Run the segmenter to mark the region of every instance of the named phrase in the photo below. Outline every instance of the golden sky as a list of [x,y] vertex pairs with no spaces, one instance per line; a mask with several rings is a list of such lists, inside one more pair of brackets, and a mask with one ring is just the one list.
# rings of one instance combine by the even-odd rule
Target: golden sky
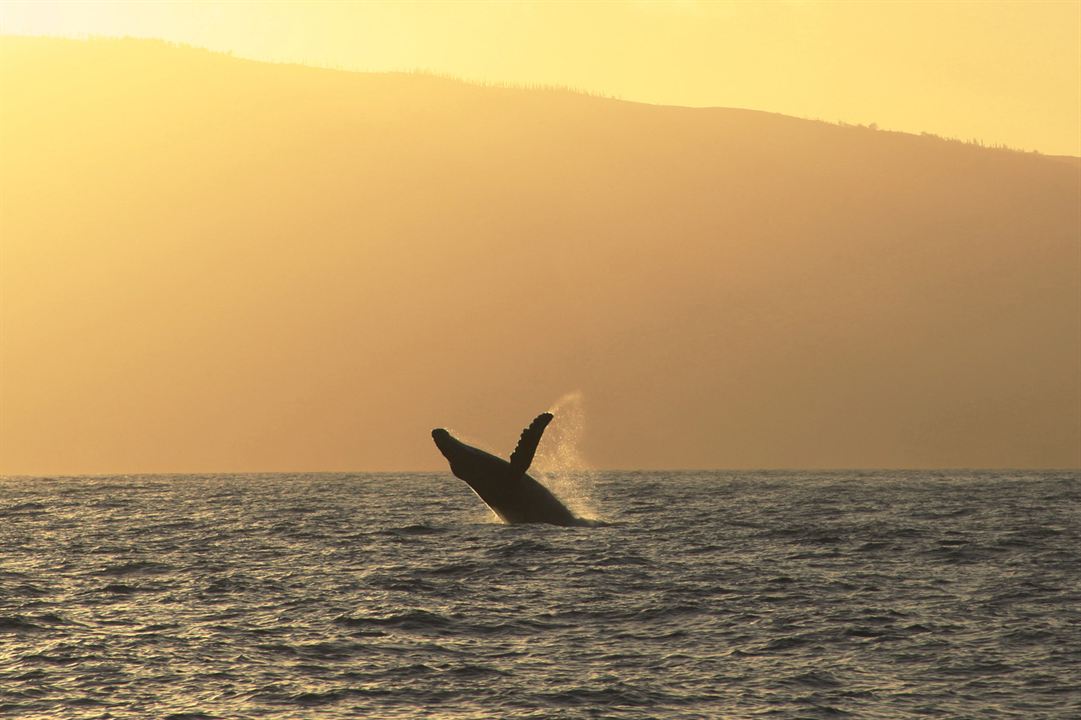
[[161,38],[260,59],[374,71],[422,69],[475,80],[520,84],[557,84],[649,103],[748,108],[916,132],[922,131],[1053,154],[1081,154],[1081,2],[696,2],[486,3],[476,2],[359,3],[339,2],[16,2],[0,1],[0,32],[11,34],[132,36]]
[[[1081,168],[1081,151],[1081,3],[332,3],[0,2],[0,458],[0,474],[446,469],[428,434],[439,425],[503,454],[529,419],[569,392],[586,408],[579,449],[595,467],[1078,467],[1081,463]],[[1012,152],[921,136],[922,132],[1027,150]],[[302,65],[371,71],[424,69],[434,74],[331,72]]]

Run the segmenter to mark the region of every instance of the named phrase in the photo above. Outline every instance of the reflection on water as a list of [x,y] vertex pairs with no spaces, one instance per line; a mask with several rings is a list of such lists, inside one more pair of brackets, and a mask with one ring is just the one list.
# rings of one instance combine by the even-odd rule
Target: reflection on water
[[615,524],[600,528],[510,527],[491,522],[474,494],[450,475],[209,476],[17,479],[0,481],[0,716],[67,718],[416,717],[423,709],[441,718],[848,716],[866,718],[1007,716],[1076,717],[1081,673],[1081,477],[1076,473],[594,473],[590,478],[599,515]]

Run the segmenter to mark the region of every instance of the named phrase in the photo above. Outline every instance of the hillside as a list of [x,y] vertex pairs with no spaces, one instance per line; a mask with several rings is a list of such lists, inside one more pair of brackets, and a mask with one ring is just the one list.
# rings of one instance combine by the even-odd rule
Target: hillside
[[1076,162],[743,110],[660,107],[558,91],[485,87],[422,75],[366,74],[259,63],[156,42],[3,38],[0,52],[0,472],[401,469],[442,467],[427,431],[442,424],[510,452],[524,423],[570,389],[582,391],[588,412],[583,452],[598,467],[1081,466],[1081,169]]

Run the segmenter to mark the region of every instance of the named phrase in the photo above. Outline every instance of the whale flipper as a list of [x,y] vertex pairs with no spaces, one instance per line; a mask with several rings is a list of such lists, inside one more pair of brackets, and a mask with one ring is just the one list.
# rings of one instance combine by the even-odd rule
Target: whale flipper
[[551,413],[546,412],[537,416],[528,427],[523,430],[519,442],[510,457],[510,466],[515,473],[522,474],[526,473],[532,462],[544,431],[553,418]]

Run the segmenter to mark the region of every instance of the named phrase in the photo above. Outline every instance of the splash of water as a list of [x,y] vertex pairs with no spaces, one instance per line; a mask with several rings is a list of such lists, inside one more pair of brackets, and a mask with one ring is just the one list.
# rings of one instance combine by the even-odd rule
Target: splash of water
[[548,410],[556,417],[547,429],[532,466],[534,476],[560,498],[575,515],[587,519],[599,519],[599,513],[594,502],[594,484],[595,472],[586,461],[580,449],[585,427],[585,412],[583,396],[579,390],[565,394]]

